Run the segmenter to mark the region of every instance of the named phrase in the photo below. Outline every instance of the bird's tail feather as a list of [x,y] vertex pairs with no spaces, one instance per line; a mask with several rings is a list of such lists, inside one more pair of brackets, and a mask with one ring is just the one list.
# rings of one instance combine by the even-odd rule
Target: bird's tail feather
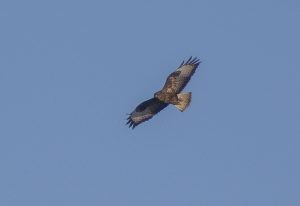
[[191,101],[191,96],[192,96],[191,92],[186,92],[188,93],[181,93],[177,94],[177,95],[179,102],[178,104],[174,105],[174,106],[182,112],[188,107]]

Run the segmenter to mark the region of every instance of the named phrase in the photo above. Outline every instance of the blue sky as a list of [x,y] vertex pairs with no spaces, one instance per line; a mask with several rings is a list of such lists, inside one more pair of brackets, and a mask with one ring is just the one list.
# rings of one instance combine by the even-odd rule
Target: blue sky
[[[144,206],[187,205],[192,206],[299,205],[300,165],[300,58],[300,1],[233,1],[177,1],[28,1],[1,1],[0,6],[0,92],[1,96],[0,107],[0,163],[0,206],[62,206],[101,205]],[[198,56],[203,62],[185,90],[194,92],[191,106],[183,113],[170,106],[149,121],[132,130],[126,127],[126,113],[130,112],[141,102],[152,97],[153,93],[161,89],[168,74],[190,56]]]

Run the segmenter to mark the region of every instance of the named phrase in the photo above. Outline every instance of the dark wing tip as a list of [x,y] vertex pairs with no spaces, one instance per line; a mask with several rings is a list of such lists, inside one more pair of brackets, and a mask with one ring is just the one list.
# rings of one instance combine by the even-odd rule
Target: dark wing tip
[[183,66],[185,64],[185,60],[184,62],[183,60],[179,67]]
[[130,128],[134,129],[138,124],[133,121],[130,115],[132,114],[127,114],[130,116],[126,119],[128,120],[126,124],[127,125],[129,125],[129,129]]
[[196,67],[198,67],[201,62],[200,59],[199,59],[196,57],[193,58],[192,56],[185,62],[184,60],[179,67],[186,65],[192,65]]

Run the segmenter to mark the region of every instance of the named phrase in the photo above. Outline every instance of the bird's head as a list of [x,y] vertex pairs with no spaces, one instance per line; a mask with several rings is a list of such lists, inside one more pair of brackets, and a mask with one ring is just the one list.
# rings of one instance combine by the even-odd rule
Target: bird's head
[[161,95],[161,91],[159,91],[155,93],[154,96],[155,98],[160,99]]

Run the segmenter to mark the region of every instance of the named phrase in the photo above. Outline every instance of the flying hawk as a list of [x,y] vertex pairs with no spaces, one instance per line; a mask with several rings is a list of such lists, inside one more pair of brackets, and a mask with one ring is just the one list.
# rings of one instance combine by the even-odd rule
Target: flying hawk
[[177,69],[172,73],[168,76],[164,86],[161,90],[155,93],[153,98],[143,102],[136,107],[134,111],[130,113],[128,118],[127,124],[134,129],[138,125],[143,122],[148,120],[170,104],[174,105],[177,108],[182,112],[188,107],[191,101],[191,92],[181,92],[187,84],[199,65],[201,63],[199,59],[190,57],[187,61],[183,61]]

